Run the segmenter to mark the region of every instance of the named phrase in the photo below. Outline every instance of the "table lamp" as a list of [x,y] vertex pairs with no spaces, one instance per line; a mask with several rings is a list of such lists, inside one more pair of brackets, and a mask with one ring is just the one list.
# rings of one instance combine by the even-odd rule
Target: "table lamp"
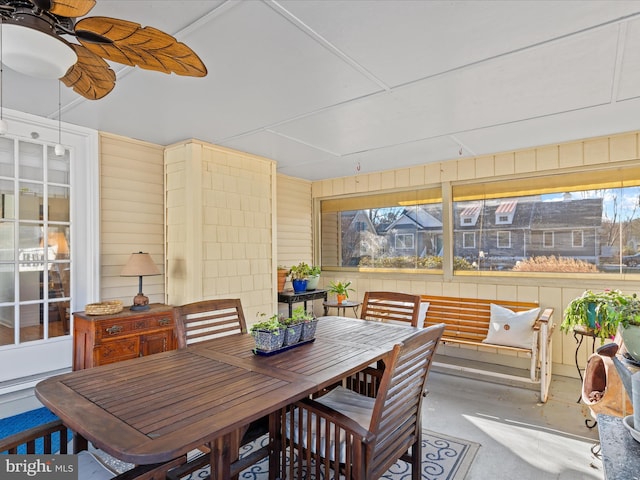
[[132,253],[121,272],[121,276],[139,276],[139,284],[138,293],[133,300],[133,304],[130,308],[131,311],[142,311],[149,310],[149,298],[142,293],[142,277],[145,276],[160,275],[161,273],[148,253],[139,252],[137,253]]

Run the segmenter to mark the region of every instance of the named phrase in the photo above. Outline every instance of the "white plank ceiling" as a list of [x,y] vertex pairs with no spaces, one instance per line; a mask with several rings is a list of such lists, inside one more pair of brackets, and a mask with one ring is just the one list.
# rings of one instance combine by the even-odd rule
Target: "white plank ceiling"
[[[100,0],[88,16],[104,15],[134,21],[164,30],[190,46],[202,59],[210,72],[206,78],[187,78],[112,64],[118,78],[115,89],[103,99],[91,102],[62,87],[62,120],[71,123],[164,145],[193,138],[275,159],[282,174],[317,180],[466,157],[640,129],[640,1],[552,1],[254,0],[168,1]],[[49,118],[58,118],[58,82],[23,76],[6,68],[3,82],[5,107]]]

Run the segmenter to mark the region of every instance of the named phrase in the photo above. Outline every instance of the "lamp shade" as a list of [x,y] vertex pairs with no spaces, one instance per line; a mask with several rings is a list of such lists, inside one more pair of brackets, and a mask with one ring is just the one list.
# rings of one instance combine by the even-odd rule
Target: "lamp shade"
[[132,253],[122,270],[120,276],[147,276],[160,275],[161,273],[151,257],[148,253],[139,252],[137,253]]

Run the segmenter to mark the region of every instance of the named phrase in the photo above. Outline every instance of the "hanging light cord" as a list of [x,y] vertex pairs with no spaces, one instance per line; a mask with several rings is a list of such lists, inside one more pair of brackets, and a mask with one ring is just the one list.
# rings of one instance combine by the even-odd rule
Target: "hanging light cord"
[[58,139],[58,144],[61,144],[61,88],[60,81],[58,81],[58,123],[59,129],[58,127],[59,132]]

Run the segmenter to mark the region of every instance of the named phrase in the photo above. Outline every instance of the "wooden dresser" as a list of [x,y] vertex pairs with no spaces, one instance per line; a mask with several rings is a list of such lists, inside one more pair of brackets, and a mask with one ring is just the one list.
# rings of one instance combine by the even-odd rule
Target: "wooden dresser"
[[88,315],[84,312],[77,312],[73,313],[74,334],[73,339],[73,371],[111,363],[160,352],[176,349],[177,343],[172,312],[172,307],[162,304],[151,304],[148,311],[132,311],[127,307],[120,313],[109,315]]

